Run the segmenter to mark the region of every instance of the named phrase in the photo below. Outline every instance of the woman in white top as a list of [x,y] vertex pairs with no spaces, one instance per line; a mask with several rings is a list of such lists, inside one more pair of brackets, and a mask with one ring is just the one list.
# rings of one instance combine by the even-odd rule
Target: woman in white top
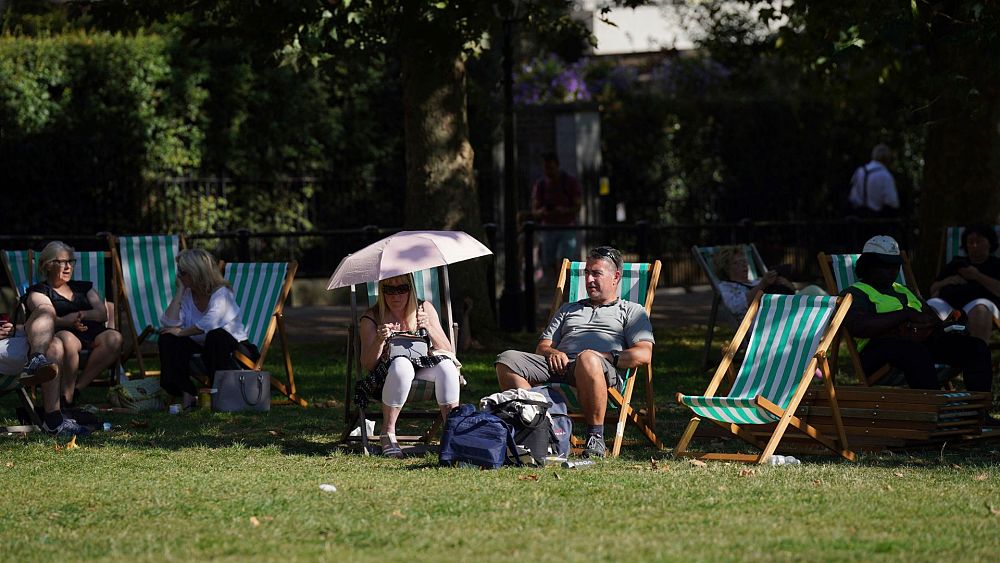
[[161,387],[172,395],[181,397],[186,409],[195,405],[197,390],[190,377],[190,362],[193,355],[199,352],[210,378],[219,369],[238,369],[232,354],[237,350],[255,360],[259,355],[258,349],[247,340],[248,334],[242,323],[240,310],[229,284],[222,276],[217,262],[211,254],[201,249],[189,249],[180,252],[177,258],[177,291],[160,320],[161,328],[158,343],[161,360]]

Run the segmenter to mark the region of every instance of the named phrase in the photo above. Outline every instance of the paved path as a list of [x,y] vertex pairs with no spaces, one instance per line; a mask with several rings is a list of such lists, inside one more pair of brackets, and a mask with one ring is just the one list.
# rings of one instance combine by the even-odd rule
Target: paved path
[[[285,319],[289,337],[294,342],[327,342],[336,337],[345,338],[351,315],[349,306],[308,306],[285,308]],[[657,290],[653,310],[653,322],[659,326],[678,327],[707,323],[711,308],[712,294],[709,286],[699,286],[687,290],[680,288],[666,288]],[[546,307],[540,307],[540,315],[544,315]],[[540,299],[541,303],[549,303],[549,299]]]

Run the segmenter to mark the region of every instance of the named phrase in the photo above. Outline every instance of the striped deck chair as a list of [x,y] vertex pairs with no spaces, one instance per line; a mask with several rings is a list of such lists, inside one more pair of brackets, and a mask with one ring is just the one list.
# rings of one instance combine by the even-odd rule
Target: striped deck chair
[[156,354],[142,349],[144,342],[155,342],[158,336],[159,320],[173,296],[176,286],[176,257],[183,244],[183,239],[175,235],[133,236],[115,237],[109,234],[109,245],[112,253],[116,282],[121,294],[119,311],[120,319],[128,322],[119,323],[126,341],[130,346],[123,355],[123,362],[135,355],[141,376],[158,375],[158,371],[147,370],[143,358]]
[[[939,264],[939,269],[956,257],[967,255],[961,246],[961,240],[965,227],[963,226],[950,226],[945,228],[942,244],[942,257]],[[994,225],[994,229],[997,235],[1000,239],[1000,225]],[[992,254],[1000,258],[1000,247]]]
[[275,334],[280,336],[287,381],[281,381],[271,375],[271,386],[287,396],[289,401],[304,407],[309,404],[296,394],[294,375],[283,317],[283,308],[289,294],[297,269],[297,261],[286,263],[227,263],[225,267],[225,278],[231,283],[236,302],[241,310],[243,323],[249,335],[248,340],[257,346],[261,356],[255,361],[237,351],[236,358],[246,369],[261,370],[266,358]]
[[34,268],[34,250],[5,250],[0,253],[8,279],[14,292],[14,298],[9,305],[8,311],[12,313],[19,309],[19,300],[25,293],[27,288],[38,281],[38,275]]
[[[610,457],[617,457],[623,445],[632,445],[640,442],[623,440],[626,423],[631,422],[651,444],[660,449],[664,446],[655,433],[655,404],[652,385],[653,375],[651,363],[627,370],[620,388],[609,388],[609,409],[605,421],[617,424],[610,452]],[[619,298],[641,304],[650,315],[662,264],[658,260],[653,263],[624,263],[622,280],[619,285]],[[549,318],[565,303],[577,301],[588,297],[584,280],[585,262],[572,262],[564,258],[557,281],[556,292]],[[555,383],[548,386],[551,390],[563,395],[569,408],[573,410],[579,410],[575,389],[567,384]],[[645,390],[646,402],[644,412],[632,407],[632,401],[637,377],[645,371]],[[581,418],[576,414],[571,414],[571,418]]]
[[[73,254],[77,261],[72,277],[77,280],[91,282],[95,290],[101,298],[105,300],[108,308],[108,321],[107,326],[114,329],[118,326],[115,319],[114,306],[108,302],[109,298],[118,294],[114,279],[113,268],[109,279],[109,263],[112,254],[108,251],[77,251]],[[107,379],[96,378],[91,384],[104,385],[113,385],[117,384],[118,363],[110,366]],[[84,367],[89,357],[89,350],[80,350],[80,370]]]
[[[706,370],[709,366],[709,357],[722,302],[719,281],[713,262],[714,256],[720,246],[705,247],[694,245],[691,249],[696,261],[711,284],[714,295],[704,347],[702,367]],[[751,281],[759,278],[768,270],[755,245],[751,244],[739,245],[743,248],[748,266],[748,276]],[[723,315],[734,326],[738,324],[740,320],[733,312],[723,307],[722,311]]]
[[[755,298],[704,394],[700,397],[677,394],[676,400],[694,413],[675,450],[675,455],[706,459],[766,463],[781,441],[789,425],[846,459],[853,461],[856,455],[849,450],[846,433],[839,409],[827,359],[827,352],[851,304],[851,296],[842,297],[796,296],[763,294]],[[829,438],[798,418],[795,413],[813,378],[817,367],[821,370],[830,401],[837,437]],[[706,418],[761,450],[759,454],[731,453],[691,453],[687,449],[702,418]],[[715,395],[724,378],[733,368],[733,359],[743,340],[750,335],[745,359],[736,375],[734,384],[726,397]],[[746,426],[763,425],[777,423],[766,442],[759,440]]]
[[[939,271],[955,257],[966,256],[966,252],[961,248],[961,241],[965,228],[964,226],[952,226],[945,229],[943,244],[942,259],[939,265]],[[995,330],[1000,330],[1000,320],[994,317],[993,321]],[[994,230],[1000,240],[1000,225],[994,225]],[[993,252],[993,256],[1000,257],[1000,246]],[[995,348],[995,342],[990,346]]]
[[[836,254],[830,255],[820,252],[818,258],[820,269],[823,276],[827,291],[832,295],[837,295],[850,285],[856,282],[855,267],[859,254]],[[866,374],[862,368],[859,354],[856,343],[849,333],[844,329],[835,341],[830,359],[834,375],[838,372],[838,355],[841,342],[845,343],[854,369],[860,382],[865,385],[871,386],[883,380],[892,371],[891,366],[887,364],[870,374]],[[917,297],[921,297],[906,251],[900,251],[903,262],[896,282],[909,288]]]
[[[441,324],[453,346],[457,346],[458,325],[453,321],[451,306],[448,270],[447,265],[437,268],[413,272],[417,299],[432,303],[439,314]],[[360,365],[360,337],[356,328],[360,319],[357,308],[356,286],[351,286],[352,323],[348,328],[348,367],[345,382],[345,427],[341,442],[348,442],[359,438],[348,435],[356,425],[363,427],[359,411],[354,407],[353,396],[355,380],[365,376]],[[396,436],[399,443],[429,442],[439,429],[442,421],[435,400],[435,388],[433,382],[414,380],[407,399],[407,407],[399,414],[399,419],[430,419],[434,422],[421,436]],[[365,283],[366,308],[376,305],[378,284],[374,282]],[[408,408],[412,402],[435,402],[434,408]],[[380,412],[366,412],[365,416],[377,418],[382,416]],[[365,446],[368,438],[364,431],[360,440]]]

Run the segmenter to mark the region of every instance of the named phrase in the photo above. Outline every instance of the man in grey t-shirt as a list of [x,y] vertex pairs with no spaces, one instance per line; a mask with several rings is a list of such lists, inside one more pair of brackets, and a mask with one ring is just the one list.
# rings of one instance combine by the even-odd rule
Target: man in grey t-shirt
[[561,382],[575,386],[588,430],[584,455],[588,457],[603,457],[606,449],[603,437],[603,425],[607,402],[607,388],[619,386],[619,371],[650,363],[654,340],[651,324],[643,306],[617,298],[622,275],[622,259],[619,251],[609,247],[600,247],[589,252],[584,273],[586,287],[589,298],[562,306],[544,330],[534,353],[507,350],[497,357],[495,368],[501,389],[527,388],[548,382]]

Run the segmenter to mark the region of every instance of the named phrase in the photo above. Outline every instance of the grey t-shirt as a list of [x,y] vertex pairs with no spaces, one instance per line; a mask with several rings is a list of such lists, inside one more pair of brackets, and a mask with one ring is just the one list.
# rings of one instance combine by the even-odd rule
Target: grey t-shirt
[[583,350],[591,349],[600,352],[627,349],[642,341],[655,342],[650,321],[644,308],[636,303],[620,299],[610,304],[594,307],[588,298],[572,303],[568,303],[560,308],[540,336],[540,340],[551,339],[555,347],[566,354],[572,360]]

